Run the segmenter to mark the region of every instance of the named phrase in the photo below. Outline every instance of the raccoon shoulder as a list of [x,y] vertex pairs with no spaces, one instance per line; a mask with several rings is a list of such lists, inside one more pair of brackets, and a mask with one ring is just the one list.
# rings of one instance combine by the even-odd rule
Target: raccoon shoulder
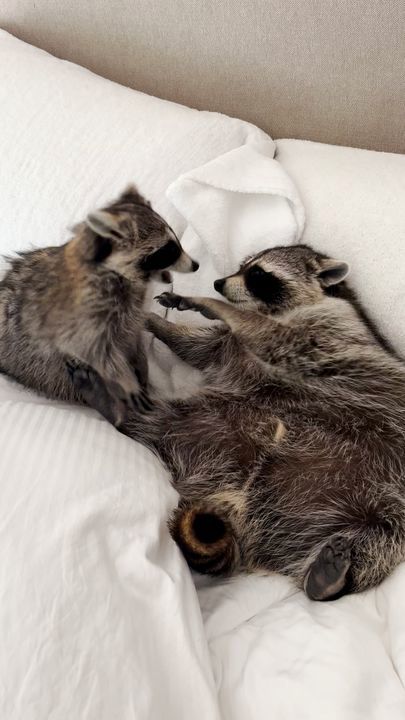
[[378,342],[371,330],[352,304],[343,298],[325,296],[321,302],[299,308],[290,315],[289,322],[294,325],[303,332],[308,332],[326,342],[331,340],[336,341],[343,345],[348,344],[374,345]]
[[325,289],[326,296],[333,298],[339,298],[346,301],[352,308],[355,312],[362,325],[366,327],[375,340],[385,351],[398,358],[397,354],[393,347],[371,318],[352,287],[345,281],[335,285],[330,286]]

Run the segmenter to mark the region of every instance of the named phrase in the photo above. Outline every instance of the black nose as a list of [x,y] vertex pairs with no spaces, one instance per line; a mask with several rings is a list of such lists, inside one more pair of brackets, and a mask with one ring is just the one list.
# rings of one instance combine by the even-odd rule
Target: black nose
[[193,260],[192,261],[192,272],[194,272],[198,270],[199,268],[199,263]]
[[214,281],[214,287],[217,292],[222,293],[225,283],[225,279],[218,279]]

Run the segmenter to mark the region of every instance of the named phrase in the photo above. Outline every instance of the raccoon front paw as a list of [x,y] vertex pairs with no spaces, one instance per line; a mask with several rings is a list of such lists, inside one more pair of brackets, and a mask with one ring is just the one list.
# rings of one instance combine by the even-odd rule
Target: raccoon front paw
[[171,309],[176,309],[180,311],[192,309],[192,305],[187,298],[185,298],[177,294],[170,292],[165,292],[154,298],[164,307]]

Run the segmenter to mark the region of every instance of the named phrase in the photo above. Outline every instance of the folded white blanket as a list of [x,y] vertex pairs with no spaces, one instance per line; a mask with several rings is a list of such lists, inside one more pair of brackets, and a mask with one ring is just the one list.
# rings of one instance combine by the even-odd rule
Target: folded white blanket
[[[271,140],[251,143],[230,151],[202,166],[182,175],[168,187],[167,196],[188,223],[182,242],[187,251],[202,263],[198,274],[181,278],[182,289],[198,287],[199,293],[212,293],[212,273],[219,277],[236,270],[242,259],[270,246],[298,242],[304,228],[304,209],[294,185],[281,165],[274,159],[275,145]],[[176,288],[180,288],[180,278],[176,282]]]

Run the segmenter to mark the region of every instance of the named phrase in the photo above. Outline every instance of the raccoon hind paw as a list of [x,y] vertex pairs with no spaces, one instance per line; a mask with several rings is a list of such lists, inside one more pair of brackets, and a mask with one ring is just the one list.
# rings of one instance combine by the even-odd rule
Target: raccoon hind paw
[[321,550],[307,572],[304,582],[304,588],[308,597],[313,600],[328,600],[335,599],[343,594],[347,583],[347,576],[351,563],[351,549],[349,541],[344,537],[338,536],[331,539]]

